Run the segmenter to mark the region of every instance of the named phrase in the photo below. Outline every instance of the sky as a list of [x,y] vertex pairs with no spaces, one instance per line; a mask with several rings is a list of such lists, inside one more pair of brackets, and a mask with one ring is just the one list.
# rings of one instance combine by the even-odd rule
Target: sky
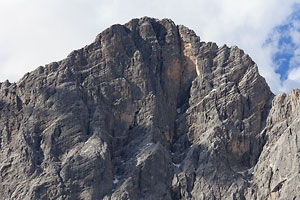
[[202,41],[215,41],[220,47],[224,44],[231,46],[235,45],[244,50],[258,65],[260,74],[265,77],[272,91],[276,94],[284,92],[289,93],[292,88],[300,88],[300,0],[183,0],[126,0],[42,0],[0,0],[0,82],[7,79],[12,82],[18,81],[24,74],[46,64],[63,59],[72,51],[90,44],[100,32],[114,24],[123,24],[134,18],[148,16],[160,19],[165,18],[170,18],[177,24],[182,24],[194,30],[200,37]]

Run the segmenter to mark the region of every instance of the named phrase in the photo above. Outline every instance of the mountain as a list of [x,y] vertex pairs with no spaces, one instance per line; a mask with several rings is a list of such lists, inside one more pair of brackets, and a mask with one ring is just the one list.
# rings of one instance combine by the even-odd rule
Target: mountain
[[139,19],[134,19],[123,25],[114,25],[99,34],[93,43],[73,52],[64,60],[52,63],[28,73],[16,83],[4,82],[0,84],[0,199],[19,199],[26,200],[57,199],[61,200],[88,199],[143,199],[147,200],[190,199],[200,200],[217,199],[249,200],[256,199],[300,199],[300,96],[300,90],[292,90],[291,94],[274,95],[263,77],[259,75],[257,66],[253,60],[238,47],[218,46],[211,42],[205,43],[191,30],[168,19],[161,20],[146,17]]

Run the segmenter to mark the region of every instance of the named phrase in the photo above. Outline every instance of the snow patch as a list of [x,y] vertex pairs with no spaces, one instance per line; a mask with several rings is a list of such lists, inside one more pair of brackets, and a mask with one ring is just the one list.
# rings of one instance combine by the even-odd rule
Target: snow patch
[[243,175],[244,176],[249,175],[253,175],[254,171],[254,167],[252,167],[246,170],[237,172],[239,174]]
[[113,181],[113,184],[117,184],[119,182],[118,178],[115,177]]
[[247,170],[248,174],[248,175],[252,175],[254,172],[254,167],[252,167]]
[[181,164],[180,163],[178,164],[173,163],[173,164],[176,168],[180,168]]

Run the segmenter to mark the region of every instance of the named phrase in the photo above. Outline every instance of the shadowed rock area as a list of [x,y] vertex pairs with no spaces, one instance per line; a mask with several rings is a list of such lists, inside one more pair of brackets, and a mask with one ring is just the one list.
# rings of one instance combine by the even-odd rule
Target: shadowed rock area
[[33,200],[48,199],[71,200],[76,199],[135,200],[184,199],[189,200],[228,199],[236,200],[269,199],[300,199],[300,132],[300,90],[294,90],[289,94],[273,95],[264,78],[259,75],[257,66],[253,60],[238,47],[218,46],[214,43],[204,42],[191,30],[168,19],[161,20],[145,17],[140,19],[134,19],[123,25],[114,25],[98,35],[93,43],[81,49],[74,51],[64,60],[47,65],[27,74],[16,83],[4,82],[0,84],[0,199],[16,199]]

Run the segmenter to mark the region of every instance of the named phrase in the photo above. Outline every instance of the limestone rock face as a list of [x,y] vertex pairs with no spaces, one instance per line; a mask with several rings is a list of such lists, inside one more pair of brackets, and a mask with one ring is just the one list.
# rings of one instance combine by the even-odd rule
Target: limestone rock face
[[259,75],[257,66],[247,54],[237,47],[218,46],[214,43],[205,43],[191,30],[183,26],[176,25],[169,19],[159,20],[146,17],[139,19],[134,19],[124,25],[114,25],[98,35],[93,43],[81,49],[74,51],[64,60],[47,65],[27,74],[17,83],[2,82],[0,85],[0,194],[2,199],[103,199],[109,200],[120,199],[202,199],[300,199],[300,157],[299,153],[300,101],[300,90],[293,90],[290,95],[284,94],[274,96],[263,78]]
[[266,142],[261,153],[259,160],[254,169],[254,175],[252,187],[253,191],[249,192],[251,195],[250,199],[300,199],[300,193],[300,147],[299,131],[300,123],[300,89],[292,90],[290,95],[284,94],[277,95],[272,102],[272,108],[267,119],[266,127],[264,128],[263,133],[266,138]]

